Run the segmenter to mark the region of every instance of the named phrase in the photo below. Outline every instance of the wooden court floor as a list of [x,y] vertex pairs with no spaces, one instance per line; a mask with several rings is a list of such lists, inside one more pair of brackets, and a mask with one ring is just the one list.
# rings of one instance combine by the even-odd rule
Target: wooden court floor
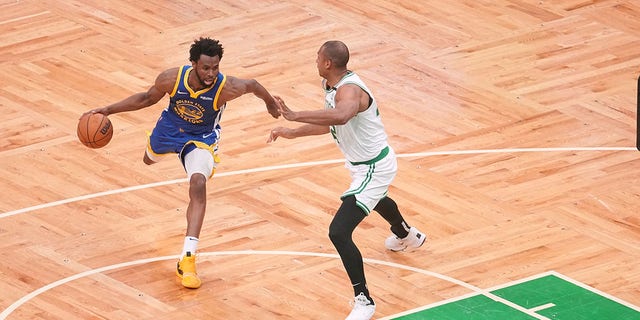
[[222,120],[221,164],[208,186],[208,209],[200,241],[198,267],[204,285],[198,290],[182,289],[173,272],[182,245],[188,196],[183,170],[174,156],[151,167],[142,163],[146,129],[150,131],[168,99],[141,111],[110,116],[116,132],[108,146],[94,150],[81,146],[75,135],[79,114],[146,90],[162,70],[188,63],[188,46],[200,35],[219,39],[225,48],[220,71],[240,78],[254,78],[297,110],[322,108],[322,92],[315,64],[316,51],[325,40],[340,39],[351,48],[350,68],[359,73],[377,97],[390,142],[399,156],[399,172],[390,193],[409,222],[427,233],[430,239],[419,251],[395,253],[383,249],[389,231],[382,218],[373,213],[353,234],[367,262],[365,268],[371,292],[377,302],[376,319],[468,294],[470,287],[484,289],[547,272],[557,272],[637,307],[640,303],[640,153],[636,149],[636,81],[640,73],[640,3],[632,0],[318,1],[196,1],[0,0],[0,319],[343,319],[351,308],[352,292],[344,271],[327,236],[328,225],[350,180],[336,147],[329,135],[265,143],[271,127],[296,125],[269,116],[260,100],[249,95],[230,102]]

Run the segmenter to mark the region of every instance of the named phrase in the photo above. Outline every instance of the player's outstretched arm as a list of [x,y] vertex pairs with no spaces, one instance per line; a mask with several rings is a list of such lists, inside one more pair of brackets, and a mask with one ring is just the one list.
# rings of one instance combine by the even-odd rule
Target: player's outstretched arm
[[315,125],[311,124],[308,124],[295,128],[277,127],[271,130],[267,143],[270,143],[274,141],[279,137],[282,137],[288,139],[293,139],[299,137],[305,136],[326,134],[330,131],[328,126]]
[[170,93],[175,83],[177,75],[178,69],[174,68],[165,71],[158,75],[154,84],[145,92],[140,92],[132,95],[120,101],[105,107],[98,108],[88,111],[92,113],[101,113],[107,115],[123,112],[133,111],[148,107],[157,103],[166,94]]
[[274,118],[278,118],[280,115],[273,96],[255,79],[242,79],[231,76],[229,76],[221,94],[222,104],[248,93],[252,93],[257,97],[264,101],[268,111]]
[[[281,97],[277,96],[274,97],[281,115],[287,120],[324,126],[339,125],[343,125],[356,115],[359,110],[358,92],[349,88],[344,90],[342,86],[338,91],[338,95],[345,97],[341,100],[336,99],[336,107],[327,109],[307,111],[293,111],[289,108]],[[342,91],[346,91],[349,93],[341,94]]]

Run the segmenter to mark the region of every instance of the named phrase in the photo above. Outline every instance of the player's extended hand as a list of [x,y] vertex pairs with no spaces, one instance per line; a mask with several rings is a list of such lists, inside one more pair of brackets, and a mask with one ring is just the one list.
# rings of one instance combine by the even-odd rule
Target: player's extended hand
[[272,129],[268,138],[267,143],[275,142],[278,137],[282,137],[290,139],[292,138],[291,132],[290,128],[281,127],[277,127],[273,129]]
[[275,101],[279,111],[282,116],[287,120],[294,121],[296,113],[287,107],[284,101],[281,97],[277,96],[274,96]]
[[267,104],[267,109],[269,113],[272,117],[276,119],[280,117],[280,112],[279,108],[277,104],[274,99],[274,102],[272,103]]

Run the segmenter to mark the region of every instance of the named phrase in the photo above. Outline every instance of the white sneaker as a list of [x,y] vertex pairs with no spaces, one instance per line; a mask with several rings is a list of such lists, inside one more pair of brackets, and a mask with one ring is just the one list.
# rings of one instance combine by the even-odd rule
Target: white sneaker
[[351,312],[345,320],[367,320],[371,319],[375,312],[376,307],[362,292],[357,296],[355,297],[354,302],[353,308]]
[[407,236],[407,237],[401,239],[393,234],[385,240],[385,244],[386,248],[392,251],[402,251],[408,248],[411,249],[415,249],[423,245],[426,239],[426,235],[418,230],[417,228],[411,227]]

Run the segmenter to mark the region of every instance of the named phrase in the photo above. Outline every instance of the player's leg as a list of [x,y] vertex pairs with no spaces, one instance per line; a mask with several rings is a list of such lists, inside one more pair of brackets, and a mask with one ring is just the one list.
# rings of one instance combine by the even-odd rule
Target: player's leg
[[343,199],[341,206],[337,211],[329,227],[329,237],[340,256],[344,266],[351,281],[356,295],[363,291],[368,296],[368,291],[364,274],[363,260],[359,250],[353,241],[352,236],[353,232],[357,226],[366,216],[360,208],[355,205],[355,196],[350,196]]
[[153,133],[148,133],[147,148],[146,146],[145,152],[143,157],[143,161],[146,165],[150,165],[155,163],[159,161],[161,156],[158,152],[158,148],[162,148],[166,153],[167,145],[163,140],[159,133],[156,132],[155,128]]
[[149,148],[147,148],[144,154],[143,159],[143,163],[150,165],[156,163],[157,161],[153,155],[150,155],[150,153]]
[[189,197],[190,199],[186,214],[187,218],[187,227],[186,236],[198,238],[201,230],[206,209],[206,185],[207,181],[213,174],[216,164],[214,157],[213,151],[209,149],[199,148],[192,144],[188,144],[180,155],[183,160],[184,167],[189,181]]
[[385,247],[390,250],[395,251],[401,251],[407,249],[414,249],[420,247],[426,239],[426,235],[414,227],[412,227],[406,222],[401,214],[395,201],[386,195],[385,197],[380,200],[374,209],[377,212],[390,224],[390,229],[393,234],[385,240]]
[[390,228],[393,233],[401,238],[407,237],[410,227],[404,219],[400,212],[396,203],[394,200],[387,196],[383,197],[373,209],[380,214],[390,225]]
[[143,162],[148,165],[153,164],[161,160],[162,156],[168,154],[174,154],[179,152],[185,143],[185,142],[172,136],[172,133],[179,129],[173,127],[172,123],[161,118],[157,123],[152,132],[147,132],[147,146],[143,158]]
[[186,214],[187,220],[187,225],[186,236],[199,238],[204,218],[204,214],[206,210],[206,187],[207,177],[200,173],[194,173],[190,175],[189,182],[189,199],[190,199]]
[[424,243],[426,236],[416,228],[409,226],[401,214],[395,201],[387,196],[388,189],[397,173],[397,162],[394,150],[389,147],[389,152],[386,157],[369,166],[366,183],[359,187],[360,192],[356,194],[358,202],[376,211],[390,224],[390,228],[393,234],[385,240],[385,245],[389,250],[398,251],[420,247]]
[[364,265],[362,256],[359,250],[353,241],[352,236],[353,232],[357,226],[366,216],[365,212],[361,208],[356,205],[356,200],[354,196],[347,196],[342,199],[343,201],[340,207],[336,213],[329,227],[329,237],[336,249],[339,255],[353,287],[356,303],[350,315],[347,320],[357,316],[357,319],[366,318],[370,318],[375,311],[375,304],[369,295],[364,272]]
[[212,174],[215,167],[214,157],[210,150],[193,147],[190,147],[191,150],[185,150],[181,155],[187,175],[189,179],[189,202],[186,213],[187,225],[187,229],[180,261],[178,262],[177,273],[182,279],[182,283],[185,287],[192,288],[196,288],[200,287],[201,283],[195,268],[195,256],[206,210],[206,184],[208,179]]
[[356,297],[362,292],[367,299],[372,300],[369,294],[364,275],[364,270],[362,257],[352,240],[352,233],[356,227],[369,213],[381,197],[385,196],[387,188],[386,181],[379,181],[376,177],[378,174],[376,164],[362,164],[354,165],[347,162],[347,167],[351,174],[352,179],[349,188],[341,195],[342,204],[334,217],[330,226],[330,237],[342,259],[344,265],[354,288],[354,292]]

